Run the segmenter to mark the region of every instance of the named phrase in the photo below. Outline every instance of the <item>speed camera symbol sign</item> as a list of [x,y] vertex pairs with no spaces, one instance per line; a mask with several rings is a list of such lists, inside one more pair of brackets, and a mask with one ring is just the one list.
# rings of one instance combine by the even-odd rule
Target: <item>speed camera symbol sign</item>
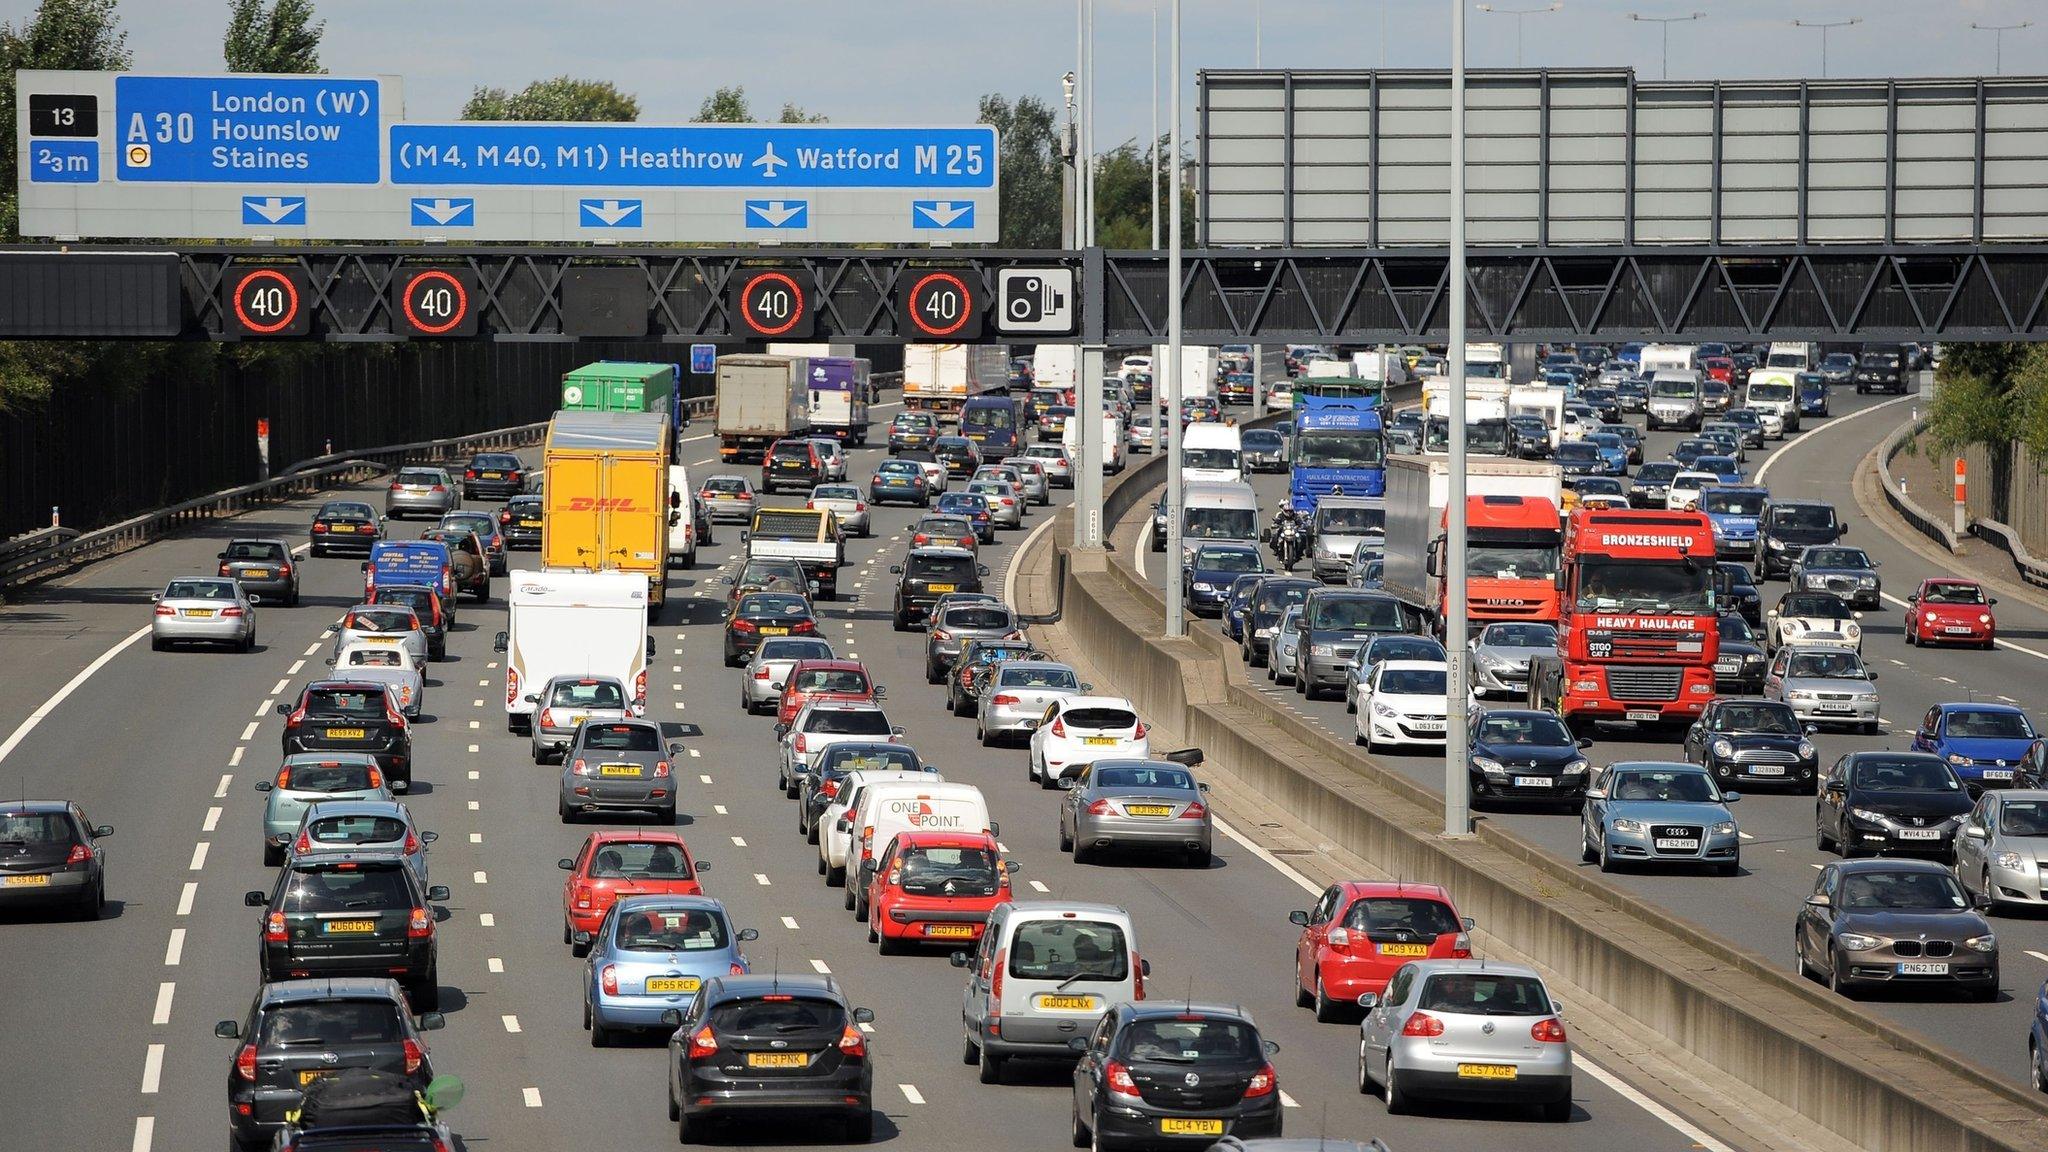
[[1064,268],[1012,268],[998,270],[998,330],[1005,335],[1067,335],[1074,332],[1077,318],[1073,270]]

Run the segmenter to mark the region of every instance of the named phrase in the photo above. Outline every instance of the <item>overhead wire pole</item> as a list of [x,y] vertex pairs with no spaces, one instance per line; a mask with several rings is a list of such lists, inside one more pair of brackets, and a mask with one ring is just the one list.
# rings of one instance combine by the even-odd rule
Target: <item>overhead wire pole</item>
[[[1169,31],[1169,162],[1172,172],[1169,203],[1167,346],[1164,373],[1167,416],[1163,427],[1155,428],[1155,437],[1169,454],[1166,487],[1166,610],[1165,633],[1168,638],[1185,636],[1186,628],[1183,588],[1181,464],[1179,425],[1183,325],[1182,306],[1182,202],[1183,168],[1181,161],[1181,28],[1182,0],[1171,0]],[[1155,394],[1159,391],[1160,378],[1155,372]]]
[[1660,71],[1660,79],[1668,79],[1669,47],[1669,29],[1672,24],[1696,21],[1704,18],[1705,12],[1695,11],[1685,16],[1666,16],[1662,17],[1648,16],[1633,12],[1627,14],[1631,21],[1653,23],[1659,25],[1662,39],[1662,61]]
[[1828,75],[1828,54],[1829,32],[1834,29],[1852,26],[1862,22],[1862,17],[1853,17],[1842,20],[1832,21],[1810,21],[1798,19],[1791,20],[1791,24],[1798,28],[1818,29],[1821,34],[1821,78],[1825,79]]
[[2005,25],[1992,25],[1972,22],[1970,27],[1974,30],[1994,32],[1995,56],[1995,75],[2002,75],[2002,48],[2003,36],[2006,32],[2021,30],[2032,26],[2033,21],[2029,20]]
[[1470,834],[1468,696],[1467,601],[1467,431],[1465,421],[1467,289],[1465,243],[1465,137],[1466,82],[1465,59],[1466,23],[1464,0],[1452,0],[1449,190],[1448,382],[1449,482],[1446,502],[1445,601],[1444,646],[1450,658],[1447,662],[1444,835],[1459,838]]

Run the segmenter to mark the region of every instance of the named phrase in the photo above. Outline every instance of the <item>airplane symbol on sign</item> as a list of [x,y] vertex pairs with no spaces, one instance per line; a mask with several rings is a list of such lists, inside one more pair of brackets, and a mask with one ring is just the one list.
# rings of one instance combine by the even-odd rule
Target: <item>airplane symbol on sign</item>
[[778,174],[777,167],[788,166],[789,162],[776,154],[771,140],[762,156],[753,162],[752,166],[763,168],[763,178],[774,179]]

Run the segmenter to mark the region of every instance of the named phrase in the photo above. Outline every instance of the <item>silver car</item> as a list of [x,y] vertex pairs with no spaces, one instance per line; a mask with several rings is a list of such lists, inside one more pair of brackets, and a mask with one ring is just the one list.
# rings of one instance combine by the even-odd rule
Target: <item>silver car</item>
[[838,440],[829,438],[817,438],[810,441],[815,447],[822,464],[822,476],[829,482],[845,482],[848,475],[848,456],[843,446]]
[[899,742],[903,728],[891,724],[885,711],[877,704],[829,700],[806,703],[793,719],[780,741],[781,752],[776,790],[786,792],[791,779],[813,771],[826,748],[838,742]]
[[529,748],[535,764],[545,764],[562,756],[574,741],[577,729],[586,723],[624,720],[631,717],[625,685],[617,678],[605,676],[559,675],[547,681],[540,691],[528,695],[527,702],[536,705]]
[[1557,633],[1554,626],[1546,623],[1496,622],[1489,625],[1470,642],[1472,689],[1481,699],[1496,694],[1513,699],[1524,699],[1527,693],[1530,661],[1537,656],[1556,656]]
[[438,467],[406,467],[399,470],[387,487],[385,515],[392,520],[409,515],[424,515],[438,518],[461,507],[460,486],[446,470]]
[[1057,698],[1090,693],[1093,685],[1079,681],[1075,670],[1066,664],[1039,660],[1004,661],[989,675],[976,701],[977,736],[984,747],[992,747],[1004,739],[1029,734],[1029,724],[1035,724]]
[[843,530],[850,535],[863,538],[873,536],[868,504],[858,487],[850,484],[834,483],[814,486],[806,505],[810,509],[824,509],[834,512]]
[[1059,819],[1060,847],[1081,864],[1098,850],[1125,847],[1178,851],[1192,867],[1207,867],[1211,859],[1212,822],[1203,794],[1209,789],[1185,767],[1175,761],[1142,759],[1097,760],[1074,776],[1061,777],[1063,795]]
[[393,800],[393,795],[373,755],[347,752],[312,752],[287,755],[274,778],[259,779],[253,788],[267,797],[262,822],[264,864],[271,867],[283,863],[288,843],[295,836],[306,808],[315,802],[353,800]]
[[305,807],[300,824],[287,845],[288,858],[296,865],[326,853],[351,853],[364,850],[383,850],[402,855],[423,887],[428,884],[428,846],[437,840],[438,833],[421,830],[405,803],[381,798],[359,799],[322,798]]
[[1581,859],[1609,873],[1620,863],[1693,863],[1710,865],[1720,875],[1731,876],[1740,872],[1740,832],[1727,807],[1742,798],[1739,792],[1721,790],[1705,767],[1685,762],[1625,761],[1609,765],[1588,784],[1582,816]]
[[1033,444],[1027,446],[1021,454],[1025,458],[1035,459],[1041,461],[1051,486],[1061,488],[1073,488],[1072,464],[1063,447],[1057,444]]
[[677,806],[676,780],[671,767],[671,751],[663,740],[660,725],[651,721],[627,719],[582,724],[564,754],[558,799],[558,815],[564,824],[579,815],[615,811],[645,811],[654,813],[658,824],[673,825]]
[[1269,641],[1269,652],[1266,668],[1267,680],[1283,684],[1292,684],[1302,632],[1302,610],[1300,605],[1289,606],[1274,629]]
[[1023,626],[1012,609],[998,602],[975,603],[939,605],[929,618],[925,657],[925,676],[928,684],[941,684],[968,639],[1023,639]]
[[1531,967],[1491,960],[1416,960],[1396,970],[1383,993],[1363,993],[1357,1001],[1367,1011],[1359,1029],[1359,1088],[1364,1092],[1379,1084],[1389,1113],[1408,1113],[1420,1098],[1537,1104],[1545,1121],[1562,1124],[1572,1117],[1572,1049],[1555,1003],[1542,979]]
[[1049,506],[1051,485],[1046,463],[1038,458],[1014,455],[1005,462],[1017,472],[1021,479],[1022,489],[1026,497],[1033,503],[1040,506]]
[[1787,703],[1802,723],[1848,725],[1873,735],[1877,732],[1881,701],[1874,685],[1876,674],[1868,670],[1859,654],[1846,649],[1789,647],[1778,650],[1764,676],[1762,697]]
[[337,628],[332,652],[338,658],[341,653],[355,647],[400,647],[410,655],[414,663],[423,665],[428,660],[428,642],[414,609],[402,604],[357,604],[345,614]]
[[750,524],[759,503],[751,481],[743,476],[721,474],[708,477],[698,494],[711,521],[730,521]]
[[1149,454],[1154,451],[1155,436],[1154,413],[1148,409],[1133,414],[1127,426],[1126,437],[1127,448],[1131,451]]
[[245,590],[270,602],[296,607],[300,597],[300,573],[293,561],[290,546],[283,540],[271,538],[238,538],[231,540],[219,555],[219,575],[235,579]]
[[417,720],[423,712],[426,687],[423,667],[403,646],[382,646],[360,645],[342,651],[328,661],[341,678],[362,682],[373,682],[387,685],[399,703],[403,714],[408,719]]
[[829,660],[837,658],[828,641],[811,637],[770,637],[759,643],[742,669],[740,694],[743,709],[749,713],[776,710],[782,697],[782,688],[792,667],[800,660]]
[[152,649],[162,651],[175,643],[226,643],[245,653],[254,649],[257,632],[254,608],[261,598],[247,592],[232,578],[204,577],[169,580],[164,590],[150,597],[153,607],[151,634]]
[[1021,528],[1025,510],[1025,500],[1018,486],[1005,481],[993,480],[969,481],[965,491],[969,493],[983,496],[991,514],[992,522],[998,527]]
[[1954,841],[1954,871],[1966,892],[1989,901],[1994,912],[2000,905],[2048,905],[2048,896],[2043,891],[2036,860],[2048,859],[2048,789],[1985,789]]

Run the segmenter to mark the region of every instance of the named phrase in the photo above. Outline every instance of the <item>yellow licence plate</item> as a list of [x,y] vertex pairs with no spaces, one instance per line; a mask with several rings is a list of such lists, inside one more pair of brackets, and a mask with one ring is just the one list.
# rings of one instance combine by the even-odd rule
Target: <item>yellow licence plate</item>
[[184,613],[187,617],[204,618],[209,618],[215,615],[214,609],[186,609]]
[[748,1067],[761,1068],[803,1068],[808,1066],[809,1053],[750,1052],[747,1056]]
[[1418,957],[1424,957],[1428,955],[1428,947],[1420,944],[1388,943],[1383,943],[1377,946],[1379,954],[1385,956]]
[[357,531],[357,527],[352,524],[335,524],[331,526],[331,531],[338,533],[352,534]]
[[665,993],[694,993],[698,991],[701,983],[698,977],[656,977],[645,980],[645,991],[650,994]]
[[243,574],[245,577],[255,579],[264,579],[271,577],[271,571],[268,569],[246,569]]
[[1460,1063],[1457,1070],[1459,1078],[1495,1080],[1515,1080],[1519,1071],[1515,1065],[1483,1064]]
[[762,627],[759,632],[765,636],[783,636],[789,634],[790,629],[786,627]]
[[297,1073],[298,1083],[302,1087],[311,1083],[324,1075],[324,1070],[316,1069],[312,1070],[302,1070]]
[[374,932],[377,924],[374,920],[330,920],[323,922],[323,932],[330,934],[360,934]]
[[494,471],[487,471],[481,474],[486,479],[503,479],[503,472]]
[[364,739],[366,735],[366,730],[359,728],[328,728],[325,735],[331,739]]
[[1085,737],[1082,742],[1086,745],[1091,746],[1112,746],[1118,743],[1117,739],[1112,737]]
[[604,777],[628,777],[637,778],[641,773],[640,767],[636,765],[605,765],[600,767],[600,775]]
[[957,585],[948,583],[944,584],[935,583],[927,585],[927,590],[932,593],[953,593],[956,589]]
[[1172,811],[1171,806],[1163,805],[1126,805],[1125,810],[1130,816],[1161,817],[1169,816]]
[[1171,1135],[1221,1135],[1224,1130],[1224,1121],[1220,1119],[1193,1119],[1168,1117],[1159,1119],[1159,1129],[1162,1134]]
[[1057,995],[1041,995],[1036,998],[1037,1007],[1042,1010],[1091,1010],[1097,1007],[1096,997],[1090,996]]
[[49,885],[49,875],[35,874],[33,875],[19,875],[7,876],[4,882],[6,886],[17,887],[40,887]]
[[926,926],[925,932],[928,937],[941,938],[972,938],[974,934],[973,926],[966,924],[931,924]]
[[519,526],[523,528],[538,528],[542,527],[542,521],[538,519],[522,519],[519,522]]

